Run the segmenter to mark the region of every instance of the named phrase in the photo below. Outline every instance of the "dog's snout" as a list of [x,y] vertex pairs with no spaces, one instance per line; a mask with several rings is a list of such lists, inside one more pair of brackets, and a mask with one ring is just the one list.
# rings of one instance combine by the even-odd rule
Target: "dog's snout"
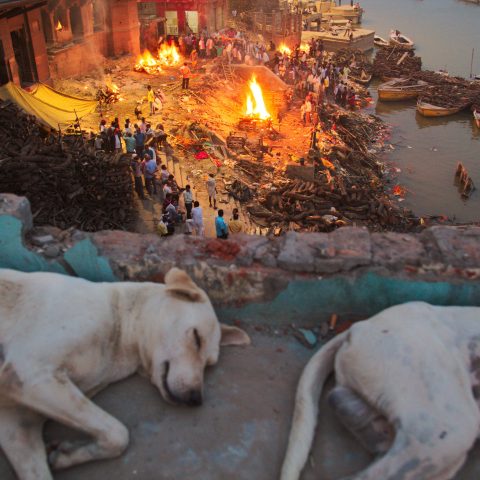
[[203,402],[202,393],[200,390],[195,390],[193,389],[189,391],[188,396],[186,400],[186,404],[189,406],[201,406]]

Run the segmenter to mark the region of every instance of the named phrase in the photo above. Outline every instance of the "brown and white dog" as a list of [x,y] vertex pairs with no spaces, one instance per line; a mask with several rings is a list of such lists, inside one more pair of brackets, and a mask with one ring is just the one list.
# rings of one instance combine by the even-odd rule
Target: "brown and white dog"
[[315,354],[304,369],[297,390],[292,428],[280,480],[297,480],[306,462],[314,436],[319,400],[324,382],[330,373],[334,370],[337,384],[328,397],[330,404],[342,423],[371,451],[383,455],[367,469],[348,479],[353,480],[450,480],[462,466],[469,450],[480,433],[480,307],[441,307],[415,302],[389,308],[368,320],[360,322],[328,343]]
[[[198,287],[185,272],[174,268],[165,276],[165,285],[152,283],[94,283],[81,279],[50,273],[24,273],[0,269],[0,444],[21,480],[52,480],[48,462],[56,470],[92,460],[119,456],[129,444],[129,434],[125,426],[93,403],[88,398],[110,384],[141,370],[148,376],[168,402],[193,406],[202,404],[204,368],[218,361],[220,345],[244,345],[250,342],[248,335],[238,328],[221,325],[205,292]],[[43,424],[47,417],[89,434],[93,439],[90,444],[63,443],[47,457],[42,437]]]

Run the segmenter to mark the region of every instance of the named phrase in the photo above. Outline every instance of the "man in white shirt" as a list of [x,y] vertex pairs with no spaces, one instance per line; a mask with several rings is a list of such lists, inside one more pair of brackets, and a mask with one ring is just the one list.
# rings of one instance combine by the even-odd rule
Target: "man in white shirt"
[[186,185],[185,187],[185,191],[183,193],[183,198],[184,200],[187,217],[185,218],[190,219],[192,218],[191,214],[193,205],[193,193],[192,193],[190,185]]
[[209,203],[211,208],[212,206],[212,200],[213,202],[213,207],[216,211],[217,208],[216,203],[216,194],[217,192],[216,187],[216,183],[215,178],[213,173],[210,173],[208,178],[206,182],[206,186],[209,198]]
[[203,211],[198,201],[194,201],[194,207],[191,212],[193,223],[193,233],[198,236],[203,236],[204,234],[203,215]]

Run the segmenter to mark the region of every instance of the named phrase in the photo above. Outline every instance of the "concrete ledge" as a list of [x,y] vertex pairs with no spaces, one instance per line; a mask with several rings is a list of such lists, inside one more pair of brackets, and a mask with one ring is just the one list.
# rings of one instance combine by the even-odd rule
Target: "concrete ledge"
[[28,201],[13,195],[0,195],[0,267],[29,271],[46,270],[79,276],[95,281],[139,280],[161,282],[166,272],[175,265],[185,269],[206,290],[224,318],[261,321],[276,324],[312,324],[325,319],[332,313],[365,317],[391,305],[411,300],[424,300],[435,304],[480,305],[480,227],[433,227],[420,234],[371,233],[365,229],[345,227],[328,234],[322,233],[305,234],[290,232],[281,237],[235,236],[231,240],[203,239],[179,235],[167,238],[116,231],[105,231],[92,234],[78,231],[62,232],[54,228],[32,228]]

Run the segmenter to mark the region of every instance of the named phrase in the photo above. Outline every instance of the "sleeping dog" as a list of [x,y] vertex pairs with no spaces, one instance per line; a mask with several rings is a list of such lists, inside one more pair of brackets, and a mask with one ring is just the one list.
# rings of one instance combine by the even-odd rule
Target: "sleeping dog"
[[315,354],[304,369],[297,390],[293,420],[287,451],[282,469],[281,480],[298,480],[306,461],[314,436],[319,400],[324,383],[331,372],[335,372],[336,386],[329,395],[329,402],[342,423],[352,432],[365,447],[381,456],[364,471],[349,478],[353,480],[445,480],[453,478],[464,462],[480,431],[480,307],[441,307],[419,302],[414,302],[389,308],[334,338]]

